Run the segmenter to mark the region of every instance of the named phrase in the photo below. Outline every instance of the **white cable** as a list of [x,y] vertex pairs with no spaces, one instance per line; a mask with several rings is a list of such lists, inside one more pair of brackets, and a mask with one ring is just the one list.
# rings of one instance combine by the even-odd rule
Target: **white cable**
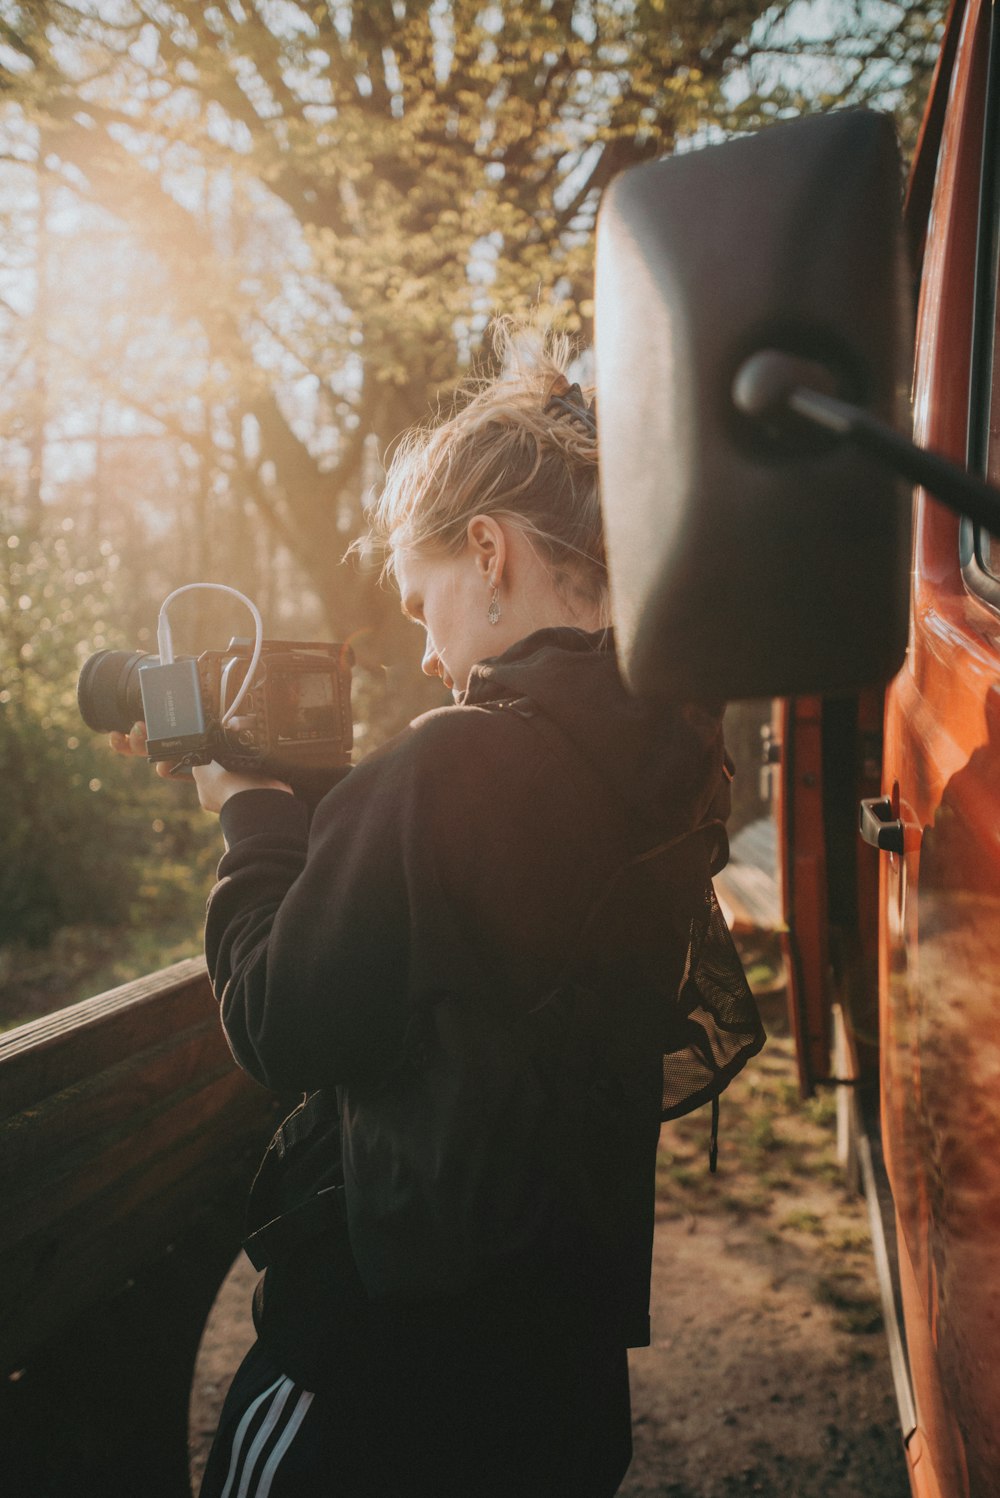
[[177,588],[166,598],[161,606],[157,626],[158,655],[161,664],[171,664],[174,660],[173,644],[167,612],[169,605],[180,595],[193,590],[211,590],[223,592],[235,597],[247,607],[253,616],[255,627],[255,642],[249,665],[242,684],[233,701],[221,718],[221,726],[225,725],[235,713],[252,684],[261,653],[263,642],[263,626],[261,616],[255,604],[245,595],[231,586],[217,583],[190,583]]

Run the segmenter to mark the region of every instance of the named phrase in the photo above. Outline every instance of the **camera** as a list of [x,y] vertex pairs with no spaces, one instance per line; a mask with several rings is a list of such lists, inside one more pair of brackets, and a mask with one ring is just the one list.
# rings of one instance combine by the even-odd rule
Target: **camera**
[[150,761],[175,760],[177,769],[217,761],[230,769],[260,772],[280,778],[307,793],[329,789],[349,767],[353,736],[350,699],[352,652],[347,644],[233,639],[225,651],[206,651],[198,657],[169,658],[138,652],[102,650],[90,656],[81,669],[77,694],[81,717],[93,731],[127,731],[141,718],[148,728],[147,754]]

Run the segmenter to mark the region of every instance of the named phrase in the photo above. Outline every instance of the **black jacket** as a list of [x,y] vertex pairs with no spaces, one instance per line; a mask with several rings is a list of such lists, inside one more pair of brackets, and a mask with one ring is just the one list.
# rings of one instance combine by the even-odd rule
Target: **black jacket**
[[220,819],[228,847],[207,911],[206,950],[227,1037],[242,1068],[279,1091],[299,1091],[385,1075],[397,1061],[414,1014],[440,990],[481,991],[527,1005],[558,976],[609,870],[583,790],[526,719],[486,709],[488,702],[527,696],[564,731],[621,807],[626,842],[634,853],[688,830],[704,820],[721,788],[723,756],[721,721],[709,715],[650,709],[625,695],[608,638],[555,629],[531,636],[498,659],[475,666],[464,704],[430,712],[356,767],[320,804],[309,827],[307,808],[282,792],[245,792],[227,802]]
[[[243,792],[225,805],[221,821],[228,846],[209,905],[205,945],[227,1036],[239,1064],[260,1081],[282,1092],[337,1088],[343,1116],[351,1236],[362,1278],[371,1295],[464,1292],[480,1277],[550,1255],[556,1271],[563,1248],[593,1227],[599,1240],[609,1213],[624,1216],[632,1285],[627,1304],[612,1309],[624,1341],[641,1342],[648,1280],[656,1135],[663,1110],[661,1075],[663,987],[676,994],[718,842],[679,841],[729,808],[720,716],[698,709],[651,707],[627,696],[620,681],[609,636],[554,629],[528,637],[498,659],[475,666],[463,704],[428,713],[363,762],[321,802],[309,827],[306,808],[280,791]],[[469,1121],[469,1167],[477,1179],[516,1179],[524,1162],[525,1196],[483,1212],[473,1179],[450,1183],[459,1207],[429,1227],[424,1185],[437,1117],[433,1077],[455,1083],[454,1055],[469,1073],[456,1084],[455,1108]],[[616,1299],[610,1278],[584,1262],[575,1289],[603,1300]],[[566,1155],[587,1157],[580,1173],[560,1173],[551,1162]],[[630,862],[643,888],[616,877]],[[666,859],[633,861],[657,847],[669,849]],[[683,877],[671,863],[670,848],[682,850]]]

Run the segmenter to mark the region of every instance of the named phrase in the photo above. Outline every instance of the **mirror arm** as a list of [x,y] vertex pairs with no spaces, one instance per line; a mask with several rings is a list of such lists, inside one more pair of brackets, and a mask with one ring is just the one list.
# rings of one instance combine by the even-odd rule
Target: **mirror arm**
[[823,366],[773,350],[762,351],[748,359],[739,370],[733,384],[733,401],[739,411],[754,419],[771,419],[787,410],[840,439],[852,442],[903,478],[926,489],[950,509],[1000,536],[1000,490],[941,455],[923,449],[865,411],[836,398],[830,392],[832,373]]
[[818,392],[800,387],[789,392],[788,405],[797,415],[855,444],[911,482],[924,488],[948,508],[995,533],[1000,535],[1000,491],[950,460],[918,446],[866,412]]

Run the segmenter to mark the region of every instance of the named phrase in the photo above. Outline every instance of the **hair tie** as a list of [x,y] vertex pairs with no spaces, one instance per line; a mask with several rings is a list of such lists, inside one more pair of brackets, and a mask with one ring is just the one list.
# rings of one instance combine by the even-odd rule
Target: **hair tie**
[[596,436],[597,429],[596,410],[596,397],[588,404],[585,400],[579,383],[573,383],[563,393],[551,395],[543,409],[543,414],[547,414],[554,408],[574,419],[581,421],[592,435]]

